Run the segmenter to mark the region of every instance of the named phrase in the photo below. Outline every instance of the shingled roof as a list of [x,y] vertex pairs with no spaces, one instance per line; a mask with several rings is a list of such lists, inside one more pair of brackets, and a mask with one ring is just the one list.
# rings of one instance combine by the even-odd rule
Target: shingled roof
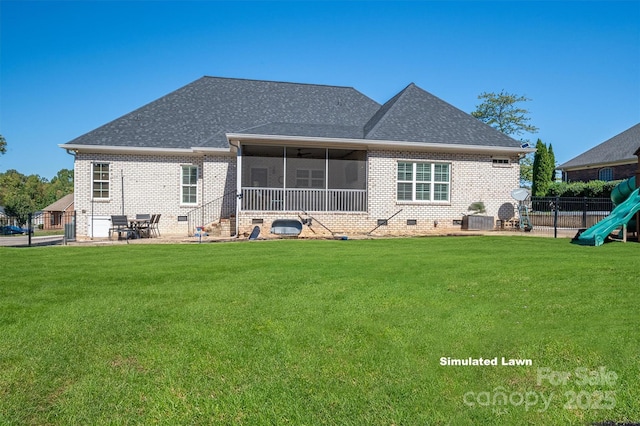
[[520,148],[520,143],[416,86],[413,82],[383,106],[353,88],[345,87],[210,77],[203,77],[167,95],[61,146],[65,148],[72,146],[120,147],[158,149],[229,148],[227,134],[266,135],[409,142],[443,144],[477,145],[485,147],[499,147]]
[[557,167],[562,170],[573,169],[578,169],[584,167],[630,162],[636,162],[637,160],[635,153],[640,147],[640,122],[630,128],[598,145]]
[[385,104],[365,126],[365,139],[420,142],[442,144],[454,144],[492,146],[519,147],[520,143],[485,124],[479,120],[411,83],[401,92]]
[[44,211],[66,211],[74,202],[74,194],[72,193],[64,196],[58,200],[41,210]]

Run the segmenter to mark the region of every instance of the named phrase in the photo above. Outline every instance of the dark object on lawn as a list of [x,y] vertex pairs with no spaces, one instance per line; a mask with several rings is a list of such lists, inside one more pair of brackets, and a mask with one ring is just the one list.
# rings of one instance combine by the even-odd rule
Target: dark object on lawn
[[249,240],[256,240],[258,237],[260,233],[260,228],[259,226],[255,226],[252,231],[249,237]]
[[303,224],[299,220],[293,219],[278,219],[273,221],[271,227],[271,233],[273,234],[285,236],[297,236],[301,233]]

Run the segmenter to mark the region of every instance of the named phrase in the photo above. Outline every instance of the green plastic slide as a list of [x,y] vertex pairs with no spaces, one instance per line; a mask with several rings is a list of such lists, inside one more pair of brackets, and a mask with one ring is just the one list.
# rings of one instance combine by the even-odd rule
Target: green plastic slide
[[640,210],[640,188],[636,189],[635,177],[622,182],[615,187],[611,194],[611,198],[616,206],[612,212],[602,220],[586,230],[582,233],[573,242],[578,244],[585,245],[599,246],[603,244],[605,239],[617,228],[626,224],[633,218],[634,214]]

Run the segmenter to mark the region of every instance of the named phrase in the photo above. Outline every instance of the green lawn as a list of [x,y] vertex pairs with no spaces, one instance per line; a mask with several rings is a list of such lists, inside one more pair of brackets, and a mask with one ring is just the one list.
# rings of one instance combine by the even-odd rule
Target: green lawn
[[[526,237],[451,237],[352,241],[301,241],[289,240],[191,245],[129,245],[80,247],[0,248],[0,424],[247,424],[413,425],[422,424],[580,424],[640,421],[640,243],[614,243],[595,248],[570,245],[569,241]],[[532,360],[531,366],[442,366],[441,357]]]

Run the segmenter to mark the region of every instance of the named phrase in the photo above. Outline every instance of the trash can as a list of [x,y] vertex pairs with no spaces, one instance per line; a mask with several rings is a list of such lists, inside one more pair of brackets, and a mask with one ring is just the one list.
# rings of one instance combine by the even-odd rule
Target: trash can
[[65,241],[75,241],[76,237],[75,223],[68,223],[64,225],[64,237]]

